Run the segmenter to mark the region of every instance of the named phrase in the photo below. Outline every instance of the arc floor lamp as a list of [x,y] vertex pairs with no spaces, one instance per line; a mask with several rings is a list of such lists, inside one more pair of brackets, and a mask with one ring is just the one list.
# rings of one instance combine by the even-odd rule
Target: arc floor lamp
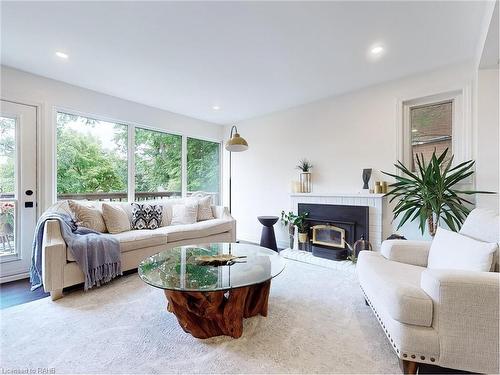
[[230,132],[230,138],[226,143],[225,148],[229,153],[229,210],[231,213],[232,205],[232,183],[231,179],[232,171],[232,152],[242,152],[248,150],[248,144],[246,140],[240,136],[238,132],[237,127],[233,125]]

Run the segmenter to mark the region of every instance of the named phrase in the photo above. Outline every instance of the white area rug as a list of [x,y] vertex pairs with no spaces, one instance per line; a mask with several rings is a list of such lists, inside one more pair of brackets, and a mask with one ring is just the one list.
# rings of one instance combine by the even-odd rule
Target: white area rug
[[1,365],[2,370],[52,368],[58,373],[400,373],[396,357],[371,311],[366,305],[353,273],[329,269],[288,260],[286,270],[272,282],[268,317],[256,317],[245,320],[243,336],[238,340],[223,336],[200,341],[183,332],[173,315],[167,312],[163,291],[144,284],[136,274],[120,278],[106,286],[86,293],[74,292],[55,302],[48,298],[1,310]]
[[280,255],[288,259],[319,266],[329,268],[335,270],[343,271],[347,273],[355,273],[355,266],[352,262],[347,260],[339,261],[331,260],[319,257],[313,256],[311,252],[300,250],[287,248],[280,251]]

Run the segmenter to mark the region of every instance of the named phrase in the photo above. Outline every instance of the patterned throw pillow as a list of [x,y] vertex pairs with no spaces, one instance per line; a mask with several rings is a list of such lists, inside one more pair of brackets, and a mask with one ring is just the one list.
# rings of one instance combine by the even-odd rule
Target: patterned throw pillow
[[162,218],[163,207],[159,204],[155,205],[146,203],[142,204],[135,203],[131,203],[132,207],[132,228],[137,230],[144,229],[155,229],[160,227]]
[[71,200],[68,202],[70,208],[73,212],[76,219],[76,224],[95,231],[103,233],[108,232],[101,212],[99,209],[92,207],[88,207],[75,201]]

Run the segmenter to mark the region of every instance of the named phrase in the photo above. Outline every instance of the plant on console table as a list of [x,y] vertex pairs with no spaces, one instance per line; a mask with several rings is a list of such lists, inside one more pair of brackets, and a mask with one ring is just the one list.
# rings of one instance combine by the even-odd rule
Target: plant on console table
[[473,174],[472,168],[475,162],[471,160],[464,162],[452,167],[453,155],[447,161],[448,148],[441,155],[437,156],[435,150],[427,164],[422,154],[416,156],[417,172],[412,172],[399,161],[394,165],[402,174],[398,175],[384,172],[383,173],[394,178],[397,181],[389,186],[395,188],[385,195],[392,197],[390,201],[400,198],[393,210],[393,221],[402,214],[402,218],[398,225],[398,229],[403,226],[406,222],[418,220],[420,230],[424,235],[426,223],[431,236],[434,236],[441,220],[445,222],[451,230],[458,231],[471,210],[465,204],[473,204],[468,200],[463,198],[462,195],[471,195],[480,193],[491,194],[493,192],[466,190],[456,190],[456,185]]

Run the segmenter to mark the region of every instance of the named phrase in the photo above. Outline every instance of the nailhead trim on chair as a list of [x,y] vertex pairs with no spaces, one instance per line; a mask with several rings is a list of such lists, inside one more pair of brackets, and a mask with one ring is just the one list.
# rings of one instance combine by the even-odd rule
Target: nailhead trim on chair
[[[400,351],[397,347],[393,339],[390,334],[387,330],[385,326],[385,324],[381,319],[377,311],[374,307],[370,300],[367,296],[362,287],[361,289],[365,298],[375,315],[387,336],[399,357]],[[409,355],[413,360],[417,358],[418,354],[415,354],[401,353],[402,358],[408,358]],[[420,361],[423,361],[428,362],[428,361],[424,355],[420,355]],[[433,357],[431,357],[429,362],[434,362],[437,360]]]

